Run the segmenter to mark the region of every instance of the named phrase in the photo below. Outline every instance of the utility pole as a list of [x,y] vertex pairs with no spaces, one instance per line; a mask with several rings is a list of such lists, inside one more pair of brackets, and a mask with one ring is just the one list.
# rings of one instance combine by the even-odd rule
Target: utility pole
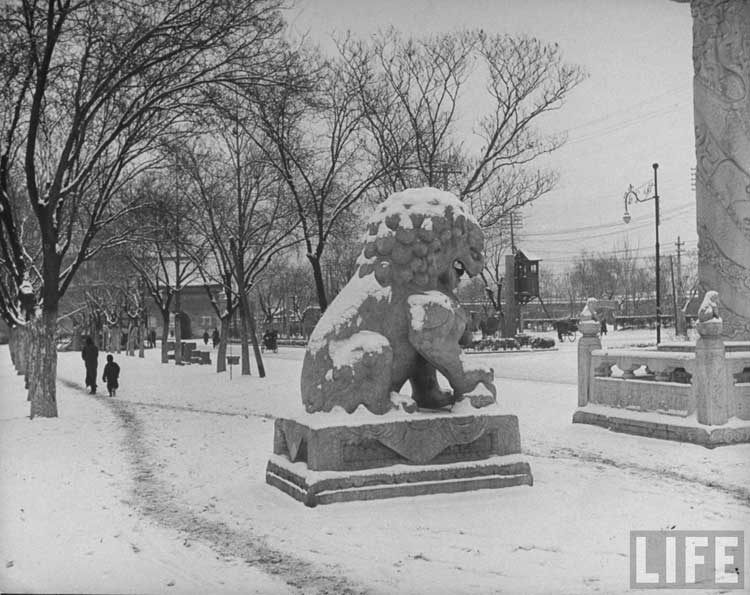
[[675,243],[677,250],[677,285],[679,293],[680,300],[682,300],[683,292],[683,281],[681,263],[681,248],[685,243],[680,241],[682,240],[679,235],[676,243]]
[[623,216],[623,220],[627,225],[631,220],[631,216],[628,209],[628,204],[634,201],[639,202],[645,202],[650,200],[654,200],[655,210],[655,266],[656,296],[656,340],[657,346],[661,341],[661,298],[660,251],[659,232],[660,216],[657,173],[658,167],[658,163],[653,163],[653,187],[654,195],[651,197],[643,198],[639,197],[637,192],[631,184],[624,196],[624,200],[625,212]]
[[654,194],[653,199],[655,202],[655,237],[656,283],[656,340],[657,346],[661,341],[661,307],[660,294],[661,290],[660,283],[660,254],[659,231],[660,215],[657,177],[658,163],[652,165],[654,173]]

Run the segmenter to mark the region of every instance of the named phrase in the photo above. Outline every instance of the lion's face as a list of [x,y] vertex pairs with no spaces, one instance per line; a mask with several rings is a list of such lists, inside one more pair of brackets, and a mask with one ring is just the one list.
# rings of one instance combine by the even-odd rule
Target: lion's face
[[412,285],[421,290],[438,289],[452,293],[464,273],[470,277],[480,274],[484,265],[483,256],[483,234],[473,217],[456,197],[449,193],[432,188],[421,188],[404,191],[393,195],[380,205],[377,212],[370,220],[363,250],[358,262],[360,278],[373,272],[380,285]]

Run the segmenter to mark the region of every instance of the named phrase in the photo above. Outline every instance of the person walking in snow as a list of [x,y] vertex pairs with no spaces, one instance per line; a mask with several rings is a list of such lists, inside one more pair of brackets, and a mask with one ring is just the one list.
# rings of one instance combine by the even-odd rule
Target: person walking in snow
[[204,330],[203,336],[202,337],[205,345],[206,344],[207,346],[209,339],[209,334],[207,330]]
[[96,394],[96,385],[98,361],[99,350],[92,340],[91,336],[87,336],[85,344],[82,350],[82,358],[85,362],[86,374],[85,385],[90,388],[90,394]]
[[218,329],[215,328],[213,332],[212,337],[213,346],[215,349],[218,345],[220,341],[220,335]]
[[103,377],[103,381],[106,382],[108,391],[110,397],[115,397],[117,388],[119,387],[118,381],[120,372],[120,368],[118,364],[114,362],[113,355],[109,354],[107,356],[107,363],[104,368]]

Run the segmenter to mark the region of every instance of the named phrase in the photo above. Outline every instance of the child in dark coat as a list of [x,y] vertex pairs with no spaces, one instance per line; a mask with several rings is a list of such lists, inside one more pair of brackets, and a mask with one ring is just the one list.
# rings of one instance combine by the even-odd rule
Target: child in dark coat
[[113,357],[111,354],[107,356],[107,363],[104,368],[103,377],[103,381],[106,382],[110,397],[116,397],[116,390],[119,386],[118,381],[120,370],[119,365],[113,361]]

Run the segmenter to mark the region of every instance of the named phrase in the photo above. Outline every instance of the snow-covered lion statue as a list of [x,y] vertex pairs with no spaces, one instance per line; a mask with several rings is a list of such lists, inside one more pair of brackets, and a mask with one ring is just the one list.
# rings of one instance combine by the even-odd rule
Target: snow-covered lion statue
[[[326,310],[311,335],[304,360],[301,378],[302,399],[308,412],[327,411],[338,405],[351,414],[360,404],[377,415],[399,406],[410,412],[418,408],[441,408],[467,397],[475,408],[495,403],[496,393],[492,370],[464,357],[460,346],[466,342],[466,316],[453,293],[462,275],[475,276],[483,269],[483,234],[474,218],[454,195],[434,188],[418,188],[393,194],[380,205],[368,224],[357,272]],[[447,379],[453,391],[441,388],[437,382],[437,370]],[[405,382],[410,381],[412,397],[398,394]]]

